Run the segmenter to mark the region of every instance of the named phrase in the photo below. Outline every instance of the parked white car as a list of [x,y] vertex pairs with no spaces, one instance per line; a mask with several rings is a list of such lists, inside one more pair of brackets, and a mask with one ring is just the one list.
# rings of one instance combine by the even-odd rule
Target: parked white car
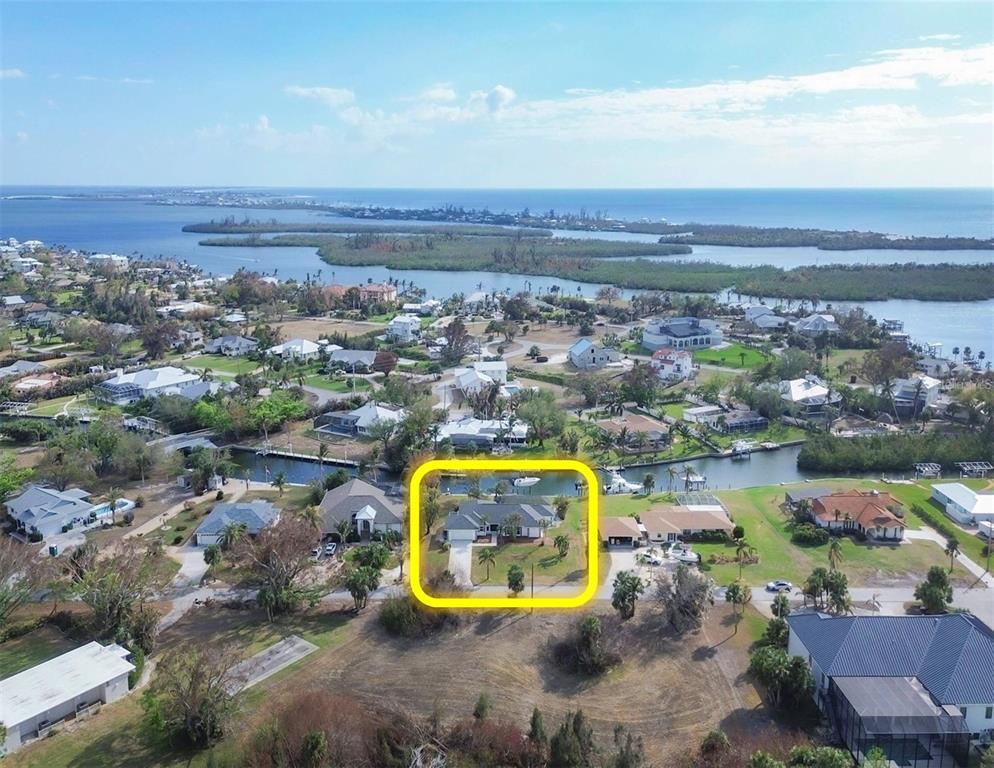
[[325,544],[324,550],[324,554],[329,557],[334,555],[337,549],[337,543],[333,542]]
[[790,592],[793,590],[793,586],[791,582],[784,580],[777,580],[768,583],[766,586],[766,590],[770,592]]

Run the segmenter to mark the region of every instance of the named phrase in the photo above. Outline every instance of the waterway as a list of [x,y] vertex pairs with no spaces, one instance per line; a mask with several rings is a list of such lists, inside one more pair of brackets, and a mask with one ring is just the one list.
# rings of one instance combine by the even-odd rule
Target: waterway
[[[706,490],[723,490],[763,485],[800,482],[815,477],[797,468],[797,458],[800,446],[789,446],[773,451],[754,452],[749,459],[705,458],[674,464],[661,464],[626,469],[622,475],[632,482],[641,483],[647,473],[655,477],[655,488],[660,491],[671,488],[678,491],[683,489],[683,479],[670,477],[668,468],[673,467],[682,472],[687,466],[706,478]],[[316,462],[270,455],[262,456],[250,452],[234,451],[233,460],[242,467],[248,469],[252,480],[266,483],[282,471],[290,483],[305,484],[338,468],[328,462],[322,467]],[[575,483],[577,478],[571,473],[551,473],[540,476],[540,482],[521,492],[537,495],[576,494]],[[465,492],[465,481],[458,478],[446,478],[442,484],[443,489],[456,493]],[[387,482],[398,482],[399,478],[380,471],[377,479]],[[491,478],[480,483],[484,491],[493,490],[496,480]],[[602,484],[607,482],[608,474],[598,469]],[[353,467],[345,467],[350,474],[355,474]]]

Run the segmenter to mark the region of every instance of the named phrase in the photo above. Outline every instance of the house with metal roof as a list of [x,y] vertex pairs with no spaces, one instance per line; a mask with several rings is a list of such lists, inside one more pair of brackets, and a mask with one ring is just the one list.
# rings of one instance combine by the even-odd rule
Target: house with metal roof
[[488,538],[495,540],[507,526],[513,524],[515,537],[533,539],[543,536],[545,530],[554,526],[560,522],[552,506],[542,497],[518,496],[504,496],[498,501],[479,499],[467,499],[448,515],[443,532],[443,538],[448,541],[462,542]]
[[197,529],[195,536],[197,546],[206,546],[218,543],[228,525],[235,524],[244,524],[248,536],[255,536],[265,528],[273,524],[279,519],[280,510],[268,501],[262,500],[227,502],[216,504]]
[[126,405],[144,398],[158,397],[164,395],[179,395],[192,399],[197,399],[212,390],[211,383],[202,381],[200,374],[189,372],[175,366],[164,366],[125,373],[120,371],[112,378],[98,384],[94,388],[94,396],[103,402],[116,405]]
[[567,354],[570,362],[577,368],[581,370],[599,369],[612,364],[620,362],[621,356],[617,350],[607,347],[595,344],[587,338],[581,338],[570,347]]
[[400,502],[387,496],[381,489],[359,478],[355,478],[338,487],[326,492],[319,506],[322,517],[322,529],[325,535],[339,535],[337,524],[348,520],[352,525],[352,530],[363,540],[368,540],[375,532],[380,534],[390,531],[403,535],[404,509]]
[[17,530],[26,535],[36,533],[45,538],[62,532],[63,528],[87,524],[94,505],[90,498],[90,492],[79,488],[70,488],[63,491],[31,483],[21,494],[4,502],[8,517],[15,523]]
[[222,354],[226,356],[241,356],[249,354],[258,348],[259,343],[256,339],[239,335],[224,335],[207,342],[204,349],[205,353],[218,354]]
[[328,363],[328,368],[340,368],[352,372],[364,372],[371,370],[376,358],[377,350],[359,350],[335,348],[331,348]]
[[722,341],[722,333],[715,321],[693,317],[677,317],[673,318],[650,320],[643,331],[642,345],[652,351],[665,347],[677,349],[701,349],[713,346]]
[[931,498],[943,508],[947,514],[957,522],[964,525],[976,525],[980,522],[994,522],[994,494],[986,493],[979,493],[961,483],[937,483],[932,486]]
[[994,733],[994,632],[975,616],[963,613],[934,616],[854,616],[832,617],[818,613],[801,613],[786,617],[789,628],[788,654],[805,659],[814,678],[816,703],[826,714],[859,764],[874,746],[883,750],[891,765],[942,768],[968,765],[970,741],[989,739]]
[[316,431],[323,433],[368,436],[373,425],[377,423],[397,423],[405,418],[406,412],[403,408],[379,403],[373,399],[358,408],[348,411],[330,411],[315,418],[313,423]]
[[15,362],[0,368],[0,379],[9,378],[34,373],[43,372],[47,370],[45,366],[36,362],[21,360]]
[[128,675],[136,667],[129,661],[130,651],[116,644],[104,645],[94,641],[0,681],[0,721],[5,725],[5,741],[0,744],[0,754],[14,752],[30,739],[43,738],[65,720],[80,720],[106,704],[116,701],[128,693]]

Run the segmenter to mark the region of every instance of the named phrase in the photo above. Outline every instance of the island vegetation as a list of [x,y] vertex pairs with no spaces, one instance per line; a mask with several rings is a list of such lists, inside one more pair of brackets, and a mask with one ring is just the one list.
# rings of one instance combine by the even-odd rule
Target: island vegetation
[[462,224],[441,225],[412,222],[408,225],[311,222],[281,222],[273,218],[266,221],[244,219],[238,222],[231,216],[219,221],[212,221],[185,225],[182,230],[189,233],[234,235],[241,234],[303,233],[314,234],[355,234],[359,233],[394,234],[414,234],[444,236],[511,236],[516,238],[551,237],[552,233],[549,229],[531,228],[510,228],[496,225]]
[[[654,255],[687,255],[691,247],[678,243],[654,244],[581,239],[529,238],[526,242],[515,237],[410,235],[393,237],[375,233],[358,233],[347,237],[315,234],[288,234],[265,238],[216,238],[200,241],[203,246],[296,246],[317,248],[321,258],[328,264],[453,271],[484,271],[547,276],[569,281],[613,284],[626,289],[713,293],[734,287],[740,294],[790,299],[852,301],[903,299],[952,301],[979,300],[994,297],[994,265],[915,264],[810,266],[787,270],[769,265],[741,267],[702,261],[657,261],[639,257]],[[616,259],[635,259],[621,270]]]

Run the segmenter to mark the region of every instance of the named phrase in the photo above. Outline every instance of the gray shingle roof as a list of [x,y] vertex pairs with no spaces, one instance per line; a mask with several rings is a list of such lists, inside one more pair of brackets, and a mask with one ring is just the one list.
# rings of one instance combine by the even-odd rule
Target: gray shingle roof
[[336,488],[326,492],[319,506],[324,522],[325,532],[335,531],[335,523],[342,520],[352,520],[355,514],[366,506],[370,506],[377,512],[376,523],[392,525],[403,523],[403,507],[399,502],[389,499],[383,491],[363,480],[355,478]]
[[245,502],[229,502],[217,504],[205,518],[197,530],[197,534],[206,535],[216,535],[221,533],[229,523],[244,523],[249,534],[256,534],[261,530],[275,521],[279,516],[280,510],[265,500],[256,500]]
[[818,613],[790,615],[787,622],[826,675],[833,677],[917,677],[939,703],[962,705],[994,702],[994,632],[979,619],[969,614],[953,614],[937,616],[884,616],[828,617]]
[[492,525],[501,525],[511,514],[521,514],[523,526],[537,526],[543,521],[555,520],[555,511],[542,497],[506,496],[498,503],[482,500],[471,499],[460,504],[457,510],[450,515],[446,523],[446,528],[454,528],[450,523],[459,523],[461,518],[476,522],[476,527],[480,526],[484,519]]

